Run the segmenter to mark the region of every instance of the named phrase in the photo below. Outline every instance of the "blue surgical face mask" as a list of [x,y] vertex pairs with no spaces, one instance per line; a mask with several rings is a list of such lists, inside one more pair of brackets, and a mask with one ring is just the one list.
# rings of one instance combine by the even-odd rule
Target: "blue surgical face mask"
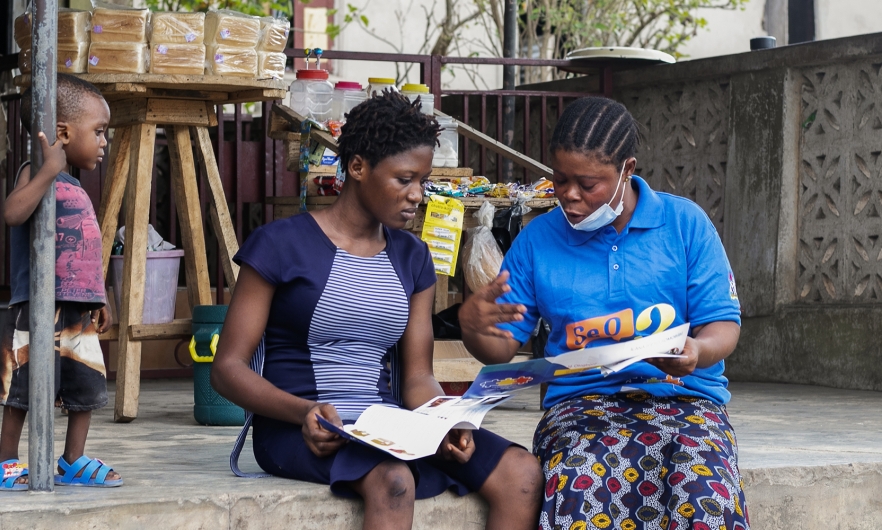
[[[583,220],[576,224],[571,223],[561,208],[561,210],[571,227],[576,230],[585,231],[594,231],[604,227],[610,224],[620,215],[623,210],[623,200],[626,183],[622,185],[623,178],[626,161],[623,165],[617,185],[613,195],[609,202],[604,204],[594,212]],[[618,206],[614,209],[610,206],[618,192],[619,185],[623,186]]]

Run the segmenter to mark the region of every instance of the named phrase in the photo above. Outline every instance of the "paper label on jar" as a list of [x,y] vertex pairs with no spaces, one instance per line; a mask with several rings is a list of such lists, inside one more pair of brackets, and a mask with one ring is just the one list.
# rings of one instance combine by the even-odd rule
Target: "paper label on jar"
[[70,69],[71,67],[72,69],[72,63],[73,65],[71,58],[67,58],[64,64],[65,64],[66,68]]
[[218,53],[216,53],[214,57],[215,62],[218,63],[223,63],[224,61],[224,57],[222,54]]
[[99,64],[99,59],[97,56],[93,55],[89,57],[89,64],[91,64],[93,66],[97,66],[98,62]]
[[186,42],[193,42],[196,38],[196,34],[195,34],[191,32],[186,34],[185,37]]
[[227,39],[231,34],[231,32],[229,28],[225,28],[220,31],[220,37],[223,39]]
[[168,49],[166,45],[161,44],[157,46],[157,53],[162,54],[167,54]]
[[102,25],[94,25],[92,29],[93,33],[97,33],[100,34],[103,32],[103,28]]

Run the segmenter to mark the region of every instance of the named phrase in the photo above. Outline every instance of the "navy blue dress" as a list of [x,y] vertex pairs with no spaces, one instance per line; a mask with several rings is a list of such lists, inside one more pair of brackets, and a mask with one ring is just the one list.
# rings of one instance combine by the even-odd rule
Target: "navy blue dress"
[[[301,214],[260,227],[250,236],[233,260],[251,267],[276,288],[266,327],[266,357],[263,376],[278,388],[308,400],[333,404],[344,422],[353,423],[369,405],[401,406],[392,396],[389,352],[405,332],[412,295],[431,287],[437,279],[427,246],[409,232],[385,229],[386,248],[374,257],[359,257],[335,246],[309,214]],[[394,458],[381,451],[350,442],[333,455],[319,459],[309,450],[303,438],[300,425],[254,415],[254,451],[257,462],[268,474],[326,484],[338,495],[353,496],[350,483],[361,478],[383,461]],[[479,489],[512,443],[488,431],[480,430],[474,433],[476,452],[465,466],[433,457],[409,463],[417,481],[416,498],[433,497],[452,487],[460,496]]]

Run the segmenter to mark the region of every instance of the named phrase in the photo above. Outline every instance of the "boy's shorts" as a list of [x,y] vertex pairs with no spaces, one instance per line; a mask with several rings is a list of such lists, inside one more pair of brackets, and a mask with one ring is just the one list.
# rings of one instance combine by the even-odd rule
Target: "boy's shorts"
[[[106,376],[104,361],[95,324],[91,322],[91,313],[83,303],[60,302],[56,304],[55,323],[55,386],[56,406],[72,411],[87,411],[97,409],[107,405]],[[29,304],[25,302],[10,308],[7,321],[2,331],[2,349],[0,357],[0,404],[24,410],[28,410],[29,364]]]

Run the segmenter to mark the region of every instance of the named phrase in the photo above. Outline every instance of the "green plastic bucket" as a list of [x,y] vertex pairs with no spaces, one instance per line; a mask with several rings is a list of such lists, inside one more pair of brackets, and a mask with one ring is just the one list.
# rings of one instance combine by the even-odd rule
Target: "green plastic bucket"
[[190,345],[190,352],[194,362],[194,416],[197,422],[204,425],[231,426],[240,426],[244,424],[245,413],[243,409],[219,395],[210,384],[210,378],[217,342],[221,331],[228,307],[224,305],[204,305],[194,307],[192,323],[192,337]]

